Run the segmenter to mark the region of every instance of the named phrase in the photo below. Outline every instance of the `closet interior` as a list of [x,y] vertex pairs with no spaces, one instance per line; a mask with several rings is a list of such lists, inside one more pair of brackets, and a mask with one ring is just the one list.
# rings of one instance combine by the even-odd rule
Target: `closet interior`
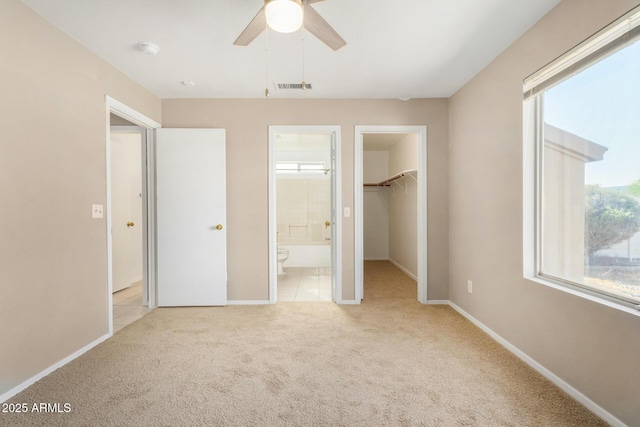
[[417,204],[418,134],[395,134],[385,133],[383,134],[365,134],[363,140],[363,248],[365,261],[389,261],[413,279],[417,281]]

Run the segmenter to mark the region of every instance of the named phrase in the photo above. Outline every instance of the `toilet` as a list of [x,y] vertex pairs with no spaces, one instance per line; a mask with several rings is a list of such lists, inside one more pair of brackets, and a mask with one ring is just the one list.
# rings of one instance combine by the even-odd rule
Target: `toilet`
[[277,267],[278,275],[284,274],[283,265],[283,264],[289,257],[289,249],[280,249],[280,247],[277,251]]

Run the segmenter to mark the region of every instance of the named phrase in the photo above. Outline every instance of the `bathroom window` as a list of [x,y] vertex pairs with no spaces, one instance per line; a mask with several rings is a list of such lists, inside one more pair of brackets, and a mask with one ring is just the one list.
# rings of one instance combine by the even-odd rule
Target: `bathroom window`
[[637,8],[526,80],[524,88],[525,96],[525,172],[533,176],[533,184],[525,193],[535,214],[529,218],[525,208],[525,226],[529,228],[535,248],[532,254],[536,278],[599,298],[640,309],[640,167],[640,146],[638,140],[640,126],[640,8]]

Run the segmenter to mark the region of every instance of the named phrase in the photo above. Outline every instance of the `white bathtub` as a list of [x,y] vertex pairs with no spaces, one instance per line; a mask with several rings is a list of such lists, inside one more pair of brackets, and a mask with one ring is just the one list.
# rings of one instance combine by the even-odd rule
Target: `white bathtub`
[[278,249],[289,249],[289,259],[283,263],[284,268],[291,267],[331,267],[331,247],[329,242],[314,244],[310,243],[297,245],[295,244],[279,244]]

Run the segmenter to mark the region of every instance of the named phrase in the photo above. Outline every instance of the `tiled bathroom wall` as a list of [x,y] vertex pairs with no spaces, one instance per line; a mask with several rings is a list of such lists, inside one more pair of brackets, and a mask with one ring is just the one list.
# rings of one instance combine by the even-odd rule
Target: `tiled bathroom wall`
[[331,229],[324,223],[331,220],[331,184],[330,177],[325,175],[305,177],[299,176],[285,176],[277,176],[277,193],[276,197],[278,244],[315,244],[327,242],[331,235]]

